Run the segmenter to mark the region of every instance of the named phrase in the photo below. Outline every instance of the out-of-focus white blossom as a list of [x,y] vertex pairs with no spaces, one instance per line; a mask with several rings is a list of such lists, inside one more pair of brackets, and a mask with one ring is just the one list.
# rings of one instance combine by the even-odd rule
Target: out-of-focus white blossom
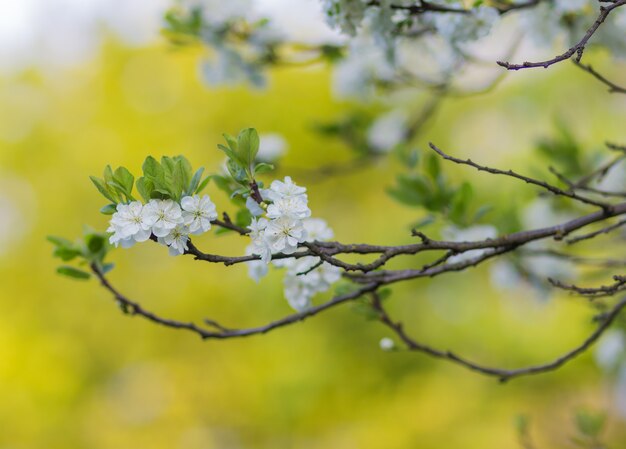
[[320,241],[328,241],[334,237],[334,233],[325,220],[317,218],[308,218],[302,221],[307,234],[306,239],[307,242]]
[[359,27],[365,16],[365,12],[369,2],[365,0],[322,0],[322,7],[327,21],[330,26],[341,30],[342,32],[351,36],[355,36]]
[[183,223],[182,211],[178,203],[170,199],[166,200],[156,200],[154,199],[149,201],[144,207],[146,219],[151,225],[152,233],[157,237],[165,237],[178,225]]
[[249,228],[251,230],[250,235],[252,240],[251,247],[251,252],[260,256],[262,261],[267,264],[271,258],[272,251],[266,238],[265,233],[268,224],[268,220],[264,218],[257,219],[253,218]]
[[[269,270],[269,265],[262,260],[254,260],[252,261],[246,262],[248,269],[248,274],[254,281],[258,283],[262,277],[266,276]],[[256,254],[254,245],[249,245],[246,249],[246,255]]]
[[389,152],[397,145],[405,139],[407,131],[407,116],[403,111],[395,110],[378,117],[370,127],[367,134],[367,139],[370,146],[378,152],[383,153]]
[[612,329],[605,332],[596,346],[594,353],[595,359],[598,365],[605,370],[612,370],[621,362],[626,362],[626,336],[622,330],[616,329]]
[[181,224],[177,224],[174,228],[170,230],[168,234],[163,237],[158,237],[158,242],[164,245],[168,246],[170,255],[175,256],[184,254],[188,248],[188,244],[189,234],[188,228]]
[[188,227],[190,234],[198,235],[208,231],[211,227],[211,221],[217,219],[217,213],[215,205],[207,194],[202,197],[198,195],[183,197],[181,201],[183,222]]
[[394,349],[395,347],[395,343],[391,338],[385,337],[380,340],[379,345],[380,349],[384,351],[390,351]]
[[[465,242],[480,241],[488,239],[493,239],[497,237],[497,231],[495,227],[488,225],[477,225],[465,228],[459,228],[455,226],[450,226],[442,230],[442,234],[445,239],[457,242]],[[452,256],[448,260],[449,263],[457,263],[467,261],[478,257],[484,254],[487,249],[476,249],[474,250],[470,250],[457,255]]]
[[269,134],[264,134],[260,135],[260,144],[256,159],[261,162],[271,163],[274,162],[284,155],[288,146],[286,141],[282,135],[275,133],[271,133]]

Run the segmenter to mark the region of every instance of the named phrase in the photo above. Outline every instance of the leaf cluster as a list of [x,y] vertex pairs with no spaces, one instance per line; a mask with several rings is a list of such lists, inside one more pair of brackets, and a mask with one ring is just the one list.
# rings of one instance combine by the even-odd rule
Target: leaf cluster
[[[54,245],[53,256],[59,258],[64,262],[77,261],[79,266],[84,265],[95,265],[104,273],[109,272],[113,267],[113,263],[105,263],[105,258],[112,247],[108,241],[108,237],[106,233],[99,233],[89,228],[86,228],[81,239],[74,242],[62,237],[52,236],[48,236],[47,240]],[[90,273],[86,271],[71,265],[63,264],[56,269],[57,273],[79,280],[85,280],[91,277]]]
[[132,192],[134,187],[146,203],[151,199],[171,199],[178,201],[185,196],[200,193],[210,181],[210,177],[201,178],[205,168],[201,168],[194,172],[190,163],[184,156],[169,157],[164,155],[159,162],[151,156],[147,156],[142,166],[143,175],[136,180],[130,171],[125,167],[119,167],[114,172],[109,164],[105,169],[102,179],[91,175],[90,179],[98,190],[110,203],[102,208],[101,212],[105,214],[114,214],[117,204],[137,201]]

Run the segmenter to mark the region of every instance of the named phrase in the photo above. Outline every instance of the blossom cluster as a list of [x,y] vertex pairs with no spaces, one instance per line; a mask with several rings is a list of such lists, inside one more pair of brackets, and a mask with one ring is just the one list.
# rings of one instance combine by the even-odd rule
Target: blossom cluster
[[147,204],[143,204],[139,201],[134,201],[127,204],[118,204],[115,212],[111,218],[107,232],[112,233],[109,240],[112,245],[128,248],[139,242],[143,242],[154,236],[161,245],[168,246],[170,255],[182,255],[188,248],[189,234],[197,235],[207,232],[211,227],[211,221],[217,218],[216,207],[208,195],[202,195],[184,196],[179,203],[171,199],[152,199]]
[[252,240],[246,251],[250,254],[260,255],[261,259],[249,262],[249,275],[257,281],[268,273],[268,265],[274,254],[293,254],[294,258],[281,258],[273,260],[273,265],[280,268],[287,268],[284,280],[284,294],[291,307],[299,311],[310,307],[312,297],[317,293],[325,291],[340,278],[340,269],[313,256],[296,257],[299,245],[306,242],[331,240],[333,233],[324,220],[311,217],[305,188],[295,184],[290,177],[285,177],[283,181],[276,180],[271,183],[270,188],[260,191],[263,201],[260,205],[249,196],[247,206],[254,217],[249,227]]

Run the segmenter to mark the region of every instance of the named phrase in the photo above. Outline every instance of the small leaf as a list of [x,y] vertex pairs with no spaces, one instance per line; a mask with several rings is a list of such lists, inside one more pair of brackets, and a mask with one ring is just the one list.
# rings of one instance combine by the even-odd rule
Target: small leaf
[[67,239],[61,237],[53,236],[46,236],[46,239],[53,244],[60,247],[70,247],[74,245],[74,243]]
[[94,176],[89,176],[90,179],[97,189],[105,198],[114,203],[118,201],[114,196],[107,186],[104,180],[101,179]]
[[259,137],[255,128],[248,128],[241,131],[238,136],[238,153],[241,159],[246,162],[246,169],[249,169],[253,164],[259,149]]
[[254,168],[254,173],[257,174],[262,174],[267,173],[273,170],[274,170],[274,165],[266,163],[258,163]]
[[186,189],[186,193],[187,195],[191,195],[195,193],[200,183],[204,169],[202,166],[201,168],[196,171],[192,177]]
[[70,266],[61,266],[56,269],[57,273],[66,276],[76,279],[82,280],[86,280],[91,277],[90,273],[84,271]]
[[599,413],[594,414],[583,411],[579,411],[575,416],[575,420],[577,428],[582,435],[593,438],[597,438],[603,429],[606,421],[606,415]]
[[116,204],[109,204],[104,206],[100,209],[100,213],[101,213],[105,215],[113,215],[116,211]]
[[201,193],[208,184],[210,181],[212,177],[210,176],[208,176],[201,182],[195,191],[197,194]]
[[120,185],[126,194],[127,196],[131,196],[134,183],[134,177],[127,168],[121,166],[115,170],[113,177],[114,181]]
[[440,163],[439,158],[436,154],[429,153],[425,159],[425,169],[427,174],[435,181],[437,180],[441,172],[440,167]]
[[137,190],[146,203],[151,199],[151,194],[154,189],[154,183],[149,179],[145,177],[141,177],[136,180],[136,186]]

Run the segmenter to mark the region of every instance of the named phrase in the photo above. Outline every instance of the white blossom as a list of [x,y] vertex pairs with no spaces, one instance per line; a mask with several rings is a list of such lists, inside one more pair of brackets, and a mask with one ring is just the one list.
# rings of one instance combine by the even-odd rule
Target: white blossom
[[[254,281],[258,283],[262,277],[266,276],[269,270],[268,264],[262,260],[254,260],[246,262],[248,269],[249,275]],[[256,254],[255,249],[256,251],[255,245],[250,244],[246,249],[246,254],[249,255]]]
[[201,196],[197,195],[183,197],[181,201],[183,222],[189,229],[190,234],[198,235],[208,231],[211,227],[211,221],[217,219],[217,213],[215,204],[213,203],[208,195]]
[[380,340],[379,345],[381,350],[386,351],[390,351],[394,349],[395,347],[395,343],[391,338],[385,337]]
[[158,237],[158,242],[169,247],[169,254],[173,256],[180,255],[184,254],[188,247],[189,232],[188,228],[181,224],[174,227],[168,234],[163,237]]
[[286,254],[292,253],[297,249],[298,243],[304,242],[306,237],[306,232],[301,220],[291,218],[287,216],[283,216],[274,220],[270,221],[265,230],[264,234],[272,253],[282,252]]
[[270,188],[263,192],[269,201],[277,201],[278,199],[292,197],[299,197],[304,196],[306,199],[306,188],[298,186],[292,181],[291,177],[286,176],[283,181],[275,180],[271,183]]
[[358,28],[365,17],[365,13],[368,6],[368,2],[364,0],[323,0],[322,7],[327,21],[330,26],[334,28],[338,28],[342,32],[351,36],[355,36]]
[[307,284],[303,282],[296,276],[286,276],[284,283],[284,294],[290,306],[296,311],[301,312],[311,307],[311,299],[316,292]]
[[274,162],[282,156],[283,156],[287,149],[287,143],[282,135],[276,133],[260,134],[260,143],[258,152],[256,156],[256,159],[261,162],[265,162],[269,163]]
[[388,153],[406,137],[407,127],[407,118],[404,112],[397,110],[387,113],[377,118],[370,127],[367,134],[367,139],[370,146],[379,153]]
[[598,365],[605,370],[610,370],[614,368],[619,364],[620,360],[624,360],[626,355],[626,337],[623,330],[611,329],[602,336],[595,349],[594,354],[595,359]]
[[312,211],[308,208],[306,195],[299,195],[297,196],[288,196],[277,199],[274,203],[269,205],[267,211],[267,218],[276,219],[283,217],[288,217],[296,219],[302,219],[310,217]]
[[183,223],[182,211],[179,205],[171,199],[165,200],[155,200],[153,199],[146,205],[144,207],[147,219],[152,224],[152,233],[158,237],[165,237],[179,224]]
[[257,217],[262,215],[266,212],[260,206],[257,202],[252,196],[248,196],[246,200],[246,207],[251,214],[252,216]]
[[110,221],[110,226],[107,231],[113,233],[109,239],[110,243],[116,246],[120,245],[124,248],[128,248],[136,242],[142,242],[148,240],[151,234],[151,230],[152,222],[141,202],[135,201],[128,204],[118,204],[115,212]]
[[[446,239],[458,242],[464,242],[479,241],[496,238],[497,234],[497,231],[495,227],[487,225],[477,225],[465,228],[458,228],[453,225],[442,230],[442,234]],[[484,254],[487,249],[476,249],[474,250],[469,250],[457,255],[452,256],[448,260],[449,263],[455,263],[464,262],[478,257]]]
[[265,231],[268,224],[268,220],[264,218],[257,219],[253,218],[249,228],[251,230],[250,235],[252,242],[250,247],[251,249],[251,253],[261,256],[261,260],[266,264],[270,261],[272,252],[265,235]]
[[320,241],[327,241],[333,238],[334,234],[333,230],[329,227],[325,220],[317,218],[308,218],[303,221],[303,225],[305,229],[307,234],[306,239],[307,242]]

